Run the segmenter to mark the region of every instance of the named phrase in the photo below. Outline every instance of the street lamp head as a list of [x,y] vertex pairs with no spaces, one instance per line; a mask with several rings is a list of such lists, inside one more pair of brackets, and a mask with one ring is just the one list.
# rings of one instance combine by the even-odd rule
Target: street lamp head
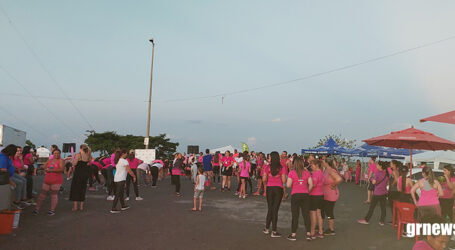
[[149,40],[153,45],[154,43],[154,42],[153,38],[150,38]]

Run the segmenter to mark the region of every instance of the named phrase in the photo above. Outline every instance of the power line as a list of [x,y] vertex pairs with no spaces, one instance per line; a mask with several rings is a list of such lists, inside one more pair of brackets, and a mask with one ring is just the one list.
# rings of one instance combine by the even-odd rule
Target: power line
[[46,138],[50,138],[50,136],[37,129],[24,120],[23,120],[15,115],[15,114],[11,112],[5,108],[1,106],[0,105],[0,110],[1,110],[5,113],[9,115],[29,128],[40,134],[42,136]]
[[226,96],[239,94],[280,86],[295,83],[331,74],[337,72],[346,70],[385,59],[403,54],[416,50],[435,45],[444,42],[455,39],[455,36],[451,36],[446,38],[431,42],[423,44],[410,48],[398,51],[385,55],[376,57],[359,62],[340,67],[335,68],[294,79],[275,83],[260,86],[251,88],[242,89],[235,91],[227,92],[218,94],[195,97],[192,97],[176,99],[164,100],[161,102],[174,102],[189,101],[193,100],[214,98],[219,97],[223,97],[223,101]]
[[[45,99],[52,100],[67,101],[68,99],[67,98],[52,96],[29,95],[26,95],[18,93],[4,92],[0,92],[0,95],[9,96],[13,96],[31,98]],[[107,102],[105,103],[112,102],[148,102],[146,101],[136,100],[132,100],[122,99],[124,100],[118,99],[99,99],[79,98],[68,98],[73,101],[88,102]]]
[[[78,136],[72,128],[70,127],[54,113],[40,100],[38,98],[34,98],[43,108],[57,120],[65,126],[73,135],[77,137]],[[23,84],[8,71],[3,67],[0,64],[0,69],[4,72],[14,81],[23,88],[25,92],[26,92],[32,97],[33,97],[32,93],[26,88],[24,84]]]
[[64,90],[55,78],[47,68],[37,54],[30,45],[19,30],[13,23],[11,19],[6,12],[5,9],[0,6],[0,8],[7,19],[11,27],[13,28],[20,38],[24,43],[30,52],[38,63],[40,65],[44,72],[46,72],[51,80],[57,87],[65,98],[68,100],[71,105],[82,118],[88,125],[92,131],[93,130],[94,130],[92,125],[90,123],[86,117],[77,107],[73,102],[68,96]]

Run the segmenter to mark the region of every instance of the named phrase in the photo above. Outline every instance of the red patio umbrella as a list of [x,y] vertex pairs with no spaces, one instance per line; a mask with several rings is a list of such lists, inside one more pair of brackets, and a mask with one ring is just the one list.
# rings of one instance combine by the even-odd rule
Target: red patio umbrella
[[438,137],[431,133],[416,129],[413,127],[407,129],[399,131],[392,132],[389,134],[368,139],[363,141],[370,145],[390,147],[399,148],[410,149],[410,156],[411,166],[410,173],[412,174],[412,149],[431,150],[450,150],[455,149],[455,142],[454,142]]
[[437,122],[453,124],[455,124],[455,110],[453,111],[452,111],[437,115],[425,118],[420,120],[420,122],[432,121]]

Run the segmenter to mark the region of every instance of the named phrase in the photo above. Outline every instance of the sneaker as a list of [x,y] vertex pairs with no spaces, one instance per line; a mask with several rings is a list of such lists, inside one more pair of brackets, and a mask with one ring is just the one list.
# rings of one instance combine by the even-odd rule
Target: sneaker
[[29,201],[22,201],[21,203],[25,206],[27,207],[32,205],[33,204]]
[[287,239],[291,241],[296,241],[296,236],[293,236],[292,234],[288,236]]
[[379,222],[380,227],[381,226],[384,226],[385,225],[384,222]]
[[270,232],[270,230],[268,229],[264,229],[263,232],[265,234],[269,234]]
[[[239,195],[239,192],[236,191],[234,195],[235,196]],[[239,197],[240,199],[240,196]]]
[[126,196],[125,201],[129,201],[129,197],[127,197]]
[[46,213],[50,216],[56,215],[55,214],[55,212],[51,210],[50,210]]
[[106,198],[108,199],[106,200],[113,201],[115,197],[111,195],[110,195]]
[[36,206],[36,203],[34,199],[30,199],[29,202],[32,204],[30,205]]
[[276,232],[272,232],[271,235],[272,238],[277,238],[282,236],[280,233]]
[[306,236],[306,240],[309,241],[313,240],[312,239],[311,235],[307,234]]
[[324,230],[324,235],[331,236],[335,236],[336,234],[334,233],[336,232],[329,229],[328,228],[325,232]]
[[120,213],[120,211],[116,209],[112,209],[111,208],[110,213],[117,214],[115,213]]
[[370,223],[364,219],[363,219],[356,221],[360,224],[368,225]]
[[140,201],[145,200],[141,197],[136,197],[135,199],[136,201]]
[[122,207],[121,208],[122,211],[124,211],[130,208],[127,204],[126,206]]
[[13,207],[19,210],[24,210],[22,209],[26,208],[19,203],[17,203],[13,202],[12,205]]
[[324,238],[324,234],[317,233],[316,236],[321,239],[323,239]]
[[39,213],[40,212],[36,209],[34,209],[32,213],[35,215],[38,215]]

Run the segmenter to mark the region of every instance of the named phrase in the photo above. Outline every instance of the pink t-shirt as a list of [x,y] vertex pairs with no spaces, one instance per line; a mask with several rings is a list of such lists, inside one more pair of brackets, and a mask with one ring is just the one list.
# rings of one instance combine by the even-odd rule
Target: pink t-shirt
[[324,177],[322,172],[321,170],[317,170],[312,172],[313,188],[310,193],[311,196],[318,196],[323,195],[323,181]]
[[27,165],[28,166],[32,164],[31,162],[32,156],[32,155],[33,154],[29,153],[25,155],[23,161],[24,165]]
[[96,161],[91,161],[91,164],[96,166],[99,168],[97,169],[102,169],[103,167],[104,166],[100,163]]
[[334,182],[332,178],[330,176],[331,171],[333,171],[333,173],[337,174],[335,169],[330,168],[328,168],[324,171],[323,176],[324,174],[323,187],[324,200],[331,201],[333,202],[338,200],[339,196],[339,191],[337,186],[334,187],[336,188],[332,188],[332,185]]
[[227,167],[227,166],[231,165],[231,164],[234,160],[232,156],[226,157],[225,155],[221,160],[223,164],[223,166]]
[[21,161],[19,158],[14,158],[12,161],[14,167],[19,171],[21,171],[22,168]]
[[203,156],[200,155],[198,161],[200,163],[204,162],[203,161]]
[[245,161],[241,161],[239,165],[241,170],[240,175],[240,177],[249,177],[249,171],[251,167],[251,164],[248,162],[247,161],[245,165]]
[[277,175],[273,176],[271,173],[271,168],[269,167],[265,169],[264,173],[268,176],[267,181],[267,185],[268,187],[277,186],[283,188],[283,184],[282,179],[283,171],[282,171],[283,169],[281,168]]
[[115,153],[111,155],[110,160],[112,166],[115,167],[116,165],[114,159],[115,161]]
[[270,169],[270,165],[268,165],[268,164],[264,162],[261,172],[261,176],[263,176],[264,175],[266,170],[269,169]]
[[416,242],[412,249],[415,250],[433,250],[433,249],[426,241],[422,240]]
[[292,188],[291,195],[297,193],[304,193],[308,194],[309,193],[308,184],[308,179],[311,178],[311,175],[309,171],[307,170],[303,170],[301,174],[301,178],[298,178],[298,175],[296,171],[294,170],[290,171],[288,178],[292,179]]
[[142,162],[139,159],[135,158],[132,160],[131,161],[128,157],[127,160],[129,164],[129,167],[132,169],[137,169],[137,166]]
[[374,174],[376,174],[377,170],[378,170],[376,164],[374,163],[368,163],[369,168],[368,169],[368,175],[372,172]]
[[111,164],[111,159],[110,158],[106,158],[102,160],[104,166],[103,167],[104,169],[109,167]]
[[[439,197],[445,199],[449,199],[453,198],[452,191],[448,186],[446,181],[442,184],[443,194],[443,195]],[[450,180],[451,183],[455,182],[455,177],[451,177]]]

